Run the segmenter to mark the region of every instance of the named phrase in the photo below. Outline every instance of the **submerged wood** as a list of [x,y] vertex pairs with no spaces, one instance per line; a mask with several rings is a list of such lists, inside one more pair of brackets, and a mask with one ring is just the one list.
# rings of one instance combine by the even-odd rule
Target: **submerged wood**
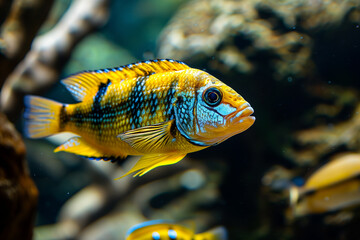
[[33,227],[35,219],[38,195],[38,191],[33,181],[29,175],[27,164],[25,157],[25,146],[20,135],[13,126],[1,112],[0,115],[0,197],[0,239],[12,240],[13,239],[32,239],[33,231]]

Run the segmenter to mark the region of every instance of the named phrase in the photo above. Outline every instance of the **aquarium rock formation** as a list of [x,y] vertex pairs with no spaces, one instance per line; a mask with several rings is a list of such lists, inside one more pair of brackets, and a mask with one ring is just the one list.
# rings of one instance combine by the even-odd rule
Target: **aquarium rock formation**
[[33,231],[35,220],[38,195],[38,191],[32,179],[29,174],[29,171],[25,157],[25,146],[20,134],[16,130],[12,124],[7,119],[4,114],[0,113],[0,197],[0,239],[14,240],[19,239],[24,239],[28,240],[32,239]]
[[318,30],[322,31],[336,27],[346,18],[354,22],[359,21],[359,2],[355,0],[337,1],[332,0],[316,1],[295,1],[249,0],[243,1],[209,0],[196,0],[190,2],[179,10],[165,29],[159,39],[159,46],[158,57],[170,57],[192,63],[208,60],[208,67],[216,70],[225,71],[232,69],[241,74],[250,74],[263,68],[263,64],[268,64],[274,69],[273,76],[276,80],[286,78],[290,75],[294,77],[309,77],[316,69],[312,57],[315,42],[314,33]]

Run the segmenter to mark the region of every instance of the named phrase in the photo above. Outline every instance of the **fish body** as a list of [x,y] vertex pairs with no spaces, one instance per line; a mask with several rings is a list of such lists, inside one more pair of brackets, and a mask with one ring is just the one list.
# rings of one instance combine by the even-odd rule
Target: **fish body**
[[304,216],[310,214],[319,214],[356,206],[360,204],[360,154],[356,153],[349,153],[347,154],[339,155],[316,171],[310,176],[302,187],[292,187],[290,190],[290,196],[291,208],[289,211],[289,218]]
[[354,153],[347,153],[349,154],[340,155],[335,158],[320,168],[309,177],[305,183],[304,188],[311,190],[315,190],[330,186],[343,181],[349,179],[360,176],[360,154]]
[[38,97],[30,96],[25,96],[25,133],[31,138],[39,138],[49,136],[61,132],[72,132],[79,136],[70,139],[54,150],[74,153],[91,159],[114,160],[131,155],[139,155],[143,156],[126,175],[137,171],[136,175],[142,175],[156,167],[175,163],[181,160],[187,153],[194,152],[219,143],[236,134],[246,130],[254,123],[253,110],[247,102],[235,91],[211,75],[203,71],[191,68],[184,63],[173,60],[153,60],[131,64],[117,68],[83,72],[71,76],[61,81],[79,102],[74,104],[64,104]]
[[178,239],[187,240],[227,240],[227,233],[224,227],[219,227],[215,228],[203,233],[195,234],[193,230],[185,225],[175,224],[167,221],[159,220],[154,220],[142,223],[130,228],[126,236],[126,240],[174,240]]

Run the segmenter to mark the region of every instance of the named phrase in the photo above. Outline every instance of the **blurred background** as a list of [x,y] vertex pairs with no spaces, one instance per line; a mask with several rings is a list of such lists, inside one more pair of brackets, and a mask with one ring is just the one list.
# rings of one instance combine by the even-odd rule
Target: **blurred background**
[[[123,239],[127,230],[135,224],[152,219],[193,220],[199,233],[217,225],[226,226],[230,239],[360,239],[358,228],[360,221],[360,3],[356,0],[305,0],[301,1],[249,0],[135,0],[131,1],[89,0],[0,0],[0,81],[1,85],[0,106],[1,111],[0,142],[1,166],[0,171],[0,201],[1,205],[0,236],[10,239],[19,239],[19,227],[25,230],[22,239],[31,239],[32,225],[36,224],[33,239]],[[205,70],[233,88],[243,96],[255,110],[256,122],[251,128],[217,146],[189,155],[178,164],[154,170],[142,177],[136,178],[129,177],[116,181],[136,160],[133,156],[120,163],[90,161],[67,153],[53,153],[54,148],[68,139],[65,133],[47,139],[31,140],[22,137],[23,97],[28,94],[40,95],[65,103],[76,102],[58,81],[78,71],[115,67],[142,60],[168,58],[183,61],[192,67]]]

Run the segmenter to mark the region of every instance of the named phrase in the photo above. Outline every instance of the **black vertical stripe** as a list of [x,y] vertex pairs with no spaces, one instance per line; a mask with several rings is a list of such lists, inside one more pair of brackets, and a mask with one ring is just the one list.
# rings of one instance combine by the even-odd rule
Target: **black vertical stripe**
[[78,107],[76,107],[74,111],[73,120],[74,121],[76,126],[78,127],[82,125],[84,121],[84,118],[83,113],[82,113],[80,108]]
[[98,134],[101,135],[101,124],[103,120],[103,116],[104,110],[101,105],[101,101],[106,93],[108,87],[111,83],[109,79],[108,79],[107,83],[102,83],[100,84],[97,92],[94,98],[94,100],[91,115],[90,113],[90,118],[92,118],[95,124],[95,126],[98,130]]
[[141,77],[139,78],[138,78],[135,85],[132,89],[129,97],[130,109],[130,124],[132,128],[137,128],[141,127],[141,122],[139,121],[141,113],[145,105],[144,104],[144,96],[143,85],[144,87],[146,77]]
[[[149,101],[150,113],[151,116],[155,114],[157,110],[160,99],[158,99],[157,94],[154,92],[152,92],[149,97]],[[157,104],[154,103],[158,102],[157,103]]]
[[64,129],[65,124],[69,121],[69,117],[66,113],[66,108],[65,110],[66,106],[64,105],[63,104],[60,110],[59,118],[60,118],[59,124],[59,128],[60,130]]
[[170,87],[165,97],[164,101],[166,105],[167,113],[170,120],[175,118],[174,110],[172,102],[173,101],[176,94],[175,95],[177,81],[176,80],[172,80],[170,84]]

